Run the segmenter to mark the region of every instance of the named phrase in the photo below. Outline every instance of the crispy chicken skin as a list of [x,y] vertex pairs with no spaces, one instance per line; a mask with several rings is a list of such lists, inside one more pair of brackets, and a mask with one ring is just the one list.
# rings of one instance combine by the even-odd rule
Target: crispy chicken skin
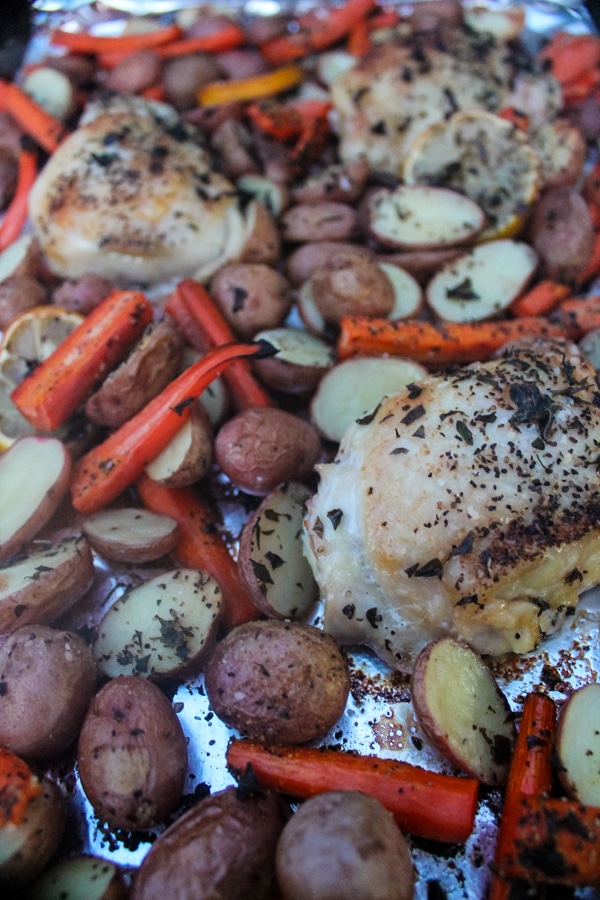
[[538,342],[507,347],[502,358],[431,376],[394,397],[383,400],[375,412],[349,427],[334,463],[320,465],[320,489],[310,502],[306,522],[307,551],[325,602],[324,626],[341,644],[369,644],[384,659],[399,669],[409,669],[417,652],[429,640],[446,633],[461,637],[483,654],[530,651],[572,612],[581,591],[600,581],[600,398],[594,370],[571,343]]
[[79,126],[54,153],[38,177],[30,196],[30,218],[53,273],[72,280],[89,273],[97,273],[119,284],[154,283],[177,277],[208,278],[225,262],[237,257],[247,237],[248,222],[233,185],[213,169],[207,152],[193,139],[193,134],[170,107],[134,98],[114,97],[90,105]]

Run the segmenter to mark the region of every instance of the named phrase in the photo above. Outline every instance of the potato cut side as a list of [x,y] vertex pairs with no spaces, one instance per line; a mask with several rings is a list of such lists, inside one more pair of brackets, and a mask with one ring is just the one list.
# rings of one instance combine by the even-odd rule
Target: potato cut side
[[442,268],[429,282],[426,289],[426,298],[429,305],[442,320],[453,322],[472,322],[492,318],[506,309],[523,292],[536,270],[538,263],[538,256],[534,249],[525,243],[504,239],[482,244]]
[[255,335],[255,340],[265,340],[277,349],[277,355],[256,361],[254,368],[261,380],[271,389],[288,393],[301,393],[314,389],[326,371],[331,368],[334,362],[334,355],[332,347],[319,337],[299,328],[287,327],[280,327],[262,331]]
[[569,796],[585,804],[600,807],[600,684],[593,683],[576,690],[568,699],[560,715],[557,732],[556,751],[559,762],[558,771],[561,782]]
[[162,452],[146,466],[146,472],[150,478],[169,487],[185,487],[202,479],[209,473],[213,458],[213,430],[209,415],[202,403],[195,403],[188,418]]
[[265,176],[256,174],[248,174],[237,179],[237,186],[240,191],[253,197],[261,203],[273,216],[279,216],[288,204],[288,195],[285,186]]
[[310,565],[303,554],[302,543],[302,524],[305,513],[305,504],[311,492],[301,484],[291,482],[276,489],[266,497],[245,525],[241,535],[238,565],[241,579],[256,606],[268,616],[284,619],[299,619],[306,613],[317,597],[317,587]]
[[174,519],[144,509],[134,508],[105,509],[88,517],[82,524],[83,530],[94,550],[101,556],[109,560],[138,564],[159,559],[174,549],[178,536],[178,525]]
[[427,374],[426,368],[414,361],[402,358],[369,358],[365,357],[346,360],[332,368],[322,379],[311,403],[311,415],[313,423],[326,439],[339,442],[347,428],[355,421],[372,414],[383,398],[397,394],[408,384],[422,380]]
[[60,440],[47,437],[28,436],[18,439],[0,458],[0,495],[2,502],[0,509],[0,561],[6,561],[32,539],[50,519],[67,492],[72,464],[67,448]]
[[425,734],[434,746],[457,767],[488,785],[502,785],[506,780],[515,739],[515,727],[509,704],[490,671],[481,658],[466,645],[451,638],[444,638],[426,645],[416,660],[411,682],[413,704],[417,718]]
[[486,217],[480,206],[463,194],[445,188],[423,185],[402,185],[393,190],[382,190],[373,194],[368,210],[370,231],[379,244],[386,248],[411,249],[429,249],[463,244],[473,239],[486,225]]
[[156,577],[123,595],[107,612],[98,628],[98,636],[92,649],[101,673],[111,678],[121,675],[137,675],[149,678],[171,677],[186,672],[197,671],[212,646],[221,615],[222,602],[220,588],[210,574],[190,569],[178,569]]
[[544,189],[548,189],[565,185],[575,185],[581,176],[586,159],[587,149],[585,138],[579,128],[562,119],[556,119],[551,121],[546,121],[538,127],[532,130],[530,140],[540,160],[542,180]]
[[433,123],[417,136],[409,148],[403,165],[403,175],[406,183],[446,187],[464,194],[480,206],[486,215],[486,226],[478,237],[485,240],[516,235],[526,224],[528,213],[538,196],[541,182],[539,158],[523,132],[512,123],[487,111],[479,110],[465,110],[454,113],[449,119],[442,119]]
[[28,900],[90,900],[126,900],[128,893],[120,868],[109,860],[89,855],[82,855],[64,859],[52,865],[46,870],[29,890]]
[[399,266],[388,262],[380,262],[379,266],[389,279],[394,289],[394,303],[388,318],[392,320],[408,318],[417,315],[423,303],[423,291],[417,280],[408,272]]
[[525,11],[523,7],[514,6],[503,9],[490,9],[483,5],[468,8],[464,10],[464,18],[465,24],[474,30],[483,34],[491,35],[500,40],[510,41],[516,39],[521,33],[525,24]]
[[26,234],[18,238],[0,253],[0,283],[11,276],[24,275],[35,278],[38,273],[40,258],[40,249],[36,238],[31,234]]
[[76,106],[75,90],[71,81],[63,72],[48,66],[40,66],[27,74],[23,80],[22,88],[36,103],[53,116],[62,121],[66,121],[72,114]]
[[22,626],[32,624],[50,624],[69,609],[84,595],[91,585],[94,577],[94,564],[90,546],[85,538],[75,537],[49,546],[38,552],[29,554],[12,565],[0,569],[0,634],[10,633]]

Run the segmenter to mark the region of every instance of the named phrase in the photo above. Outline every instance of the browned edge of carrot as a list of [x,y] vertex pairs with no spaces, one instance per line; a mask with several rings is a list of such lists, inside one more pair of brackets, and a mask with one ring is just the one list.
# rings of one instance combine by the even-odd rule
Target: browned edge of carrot
[[260,613],[251,601],[241,585],[236,564],[217,528],[211,510],[196,491],[190,488],[172,489],[153,481],[144,473],[136,482],[136,488],[144,506],[150,510],[173,518],[179,525],[179,537],[175,552],[182,565],[209,572],[216,580],[221,589],[223,601],[223,615],[225,627],[229,630],[238,625],[260,618]]
[[181,38],[182,34],[181,28],[173,23],[152,31],[146,31],[135,34],[112,35],[99,35],[86,31],[73,32],[59,29],[54,30],[51,35],[51,43],[56,46],[64,47],[73,53],[92,54],[115,51],[119,52],[132,52],[142,49],[158,47]]
[[587,886],[600,884],[600,807],[589,806],[561,798],[534,797],[522,795],[516,805],[515,813],[517,825],[505,847],[502,858],[498,863],[500,876],[507,879],[538,883]]
[[421,837],[450,843],[466,841],[473,830],[478,800],[479,784],[475,779],[434,773],[404,762],[332,750],[309,747],[268,747],[247,739],[232,739],[226,754],[228,766],[237,777],[242,777],[249,769],[260,785],[301,800],[330,790],[357,790],[374,796],[392,813],[400,829]]
[[[236,339],[228,323],[207,290],[202,284],[191,279],[183,279],[167,299],[166,310],[175,320],[192,346],[201,352],[212,349],[221,345],[235,342]],[[246,360],[240,360],[229,367],[223,377],[232,395],[236,409],[241,410],[254,406],[272,406],[272,399],[266,390],[256,380]]]
[[55,151],[67,132],[63,123],[34,101],[20,86],[13,82],[0,81],[0,109],[6,112],[15,120],[22,130],[38,143],[43,150],[50,154]]
[[524,338],[566,337],[566,326],[540,317],[525,317],[508,320],[467,323],[452,323],[434,324],[419,320],[393,320],[363,316],[347,316],[341,320],[337,349],[339,359],[345,359],[357,354],[370,355],[388,354],[408,357],[433,367],[438,366],[458,365],[488,359],[507,342]]
[[236,343],[216,348],[185,370],[138,413],[86,454],[75,464],[71,487],[71,498],[74,507],[81,512],[92,512],[110,503],[142,474],[146,465],[164,450],[188,417],[192,406],[209,384],[235,360],[242,357],[273,355],[273,347],[266,342],[258,341],[250,344]]
[[12,392],[11,398],[22,414],[38,429],[52,431],[65,422],[89,395],[97,384],[126,354],[153,318],[153,309],[150,302],[142,292],[133,290],[114,290],[59,344],[54,351],[29,374]]
[[[520,726],[508,778],[499,828],[494,863],[495,872],[503,871],[503,859],[512,846],[514,835],[518,828],[521,797],[539,797],[548,794],[552,785],[552,756],[556,719],[556,706],[550,697],[540,692],[533,692],[527,695],[523,704]],[[488,900],[502,900],[510,895],[510,885],[495,873],[492,879]]]

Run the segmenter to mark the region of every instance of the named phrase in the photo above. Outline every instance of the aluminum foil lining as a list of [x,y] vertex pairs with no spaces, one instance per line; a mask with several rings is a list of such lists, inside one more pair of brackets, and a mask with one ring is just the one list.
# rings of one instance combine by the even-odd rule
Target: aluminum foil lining
[[[451,772],[450,766],[427,742],[414,716],[406,677],[390,670],[368,651],[361,648],[348,652],[353,691],[343,718],[319,744],[404,760],[434,771]],[[518,712],[526,694],[537,687],[546,691],[560,706],[574,689],[600,678],[600,588],[584,594],[576,612],[560,633],[529,654],[494,663],[494,671],[514,711]],[[456,900],[484,899],[489,879],[489,865],[493,856],[501,797],[497,789],[482,790],[474,833],[464,845],[446,846],[415,839],[409,839],[418,876],[415,900],[447,897]],[[224,763],[226,746],[233,733],[210,711],[201,676],[188,683],[173,685],[172,699],[189,742],[189,770],[185,796],[191,801],[208,788],[214,792],[234,782]],[[91,852],[127,867],[138,867],[161,828],[134,835],[111,831],[98,821],[82,790],[73,760],[58,762],[48,773],[60,782],[68,799],[68,826],[62,853]],[[119,33],[129,15],[157,15],[167,19],[179,10],[198,5],[197,0],[112,0],[91,4],[84,0],[37,0],[33,3],[38,29],[28,52],[29,59],[39,58],[46,46],[48,25],[96,27],[104,33]],[[84,633],[94,628],[108,607],[129,587],[157,574],[157,570],[114,569],[98,561],[95,587],[61,624]],[[540,38],[560,29],[577,33],[596,29],[585,3],[554,0],[536,0],[526,6],[526,28]],[[316,5],[285,0],[233,0],[210,5],[243,16],[261,16]],[[219,482],[218,487],[225,529],[234,542],[248,511],[243,498],[232,488]],[[578,889],[572,896],[586,900],[600,897],[600,892],[593,888]],[[53,539],[73,532],[72,522],[63,528],[53,529]],[[318,625],[320,613],[318,608],[310,620]],[[509,6],[514,4],[490,1],[488,6]],[[400,4],[406,11],[413,4]]]

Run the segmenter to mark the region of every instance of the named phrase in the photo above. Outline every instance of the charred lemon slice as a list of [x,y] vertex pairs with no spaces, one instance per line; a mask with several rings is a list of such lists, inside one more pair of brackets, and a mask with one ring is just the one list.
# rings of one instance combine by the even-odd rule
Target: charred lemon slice
[[76,312],[52,305],[33,308],[18,315],[7,328],[0,343],[0,452],[4,452],[17,438],[36,433],[36,429],[24,418],[12,401],[10,396],[12,391],[33,369],[47,358],[56,348],[83,320],[83,316]]
[[541,179],[539,158],[523,131],[507,120],[486,111],[467,110],[455,113],[449,119],[433,123],[415,139],[409,148],[403,166],[403,179],[408,184],[423,184],[451,188],[464,194],[477,203],[486,213],[487,224],[477,240],[513,237],[519,233],[526,223],[530,210],[539,193]]

